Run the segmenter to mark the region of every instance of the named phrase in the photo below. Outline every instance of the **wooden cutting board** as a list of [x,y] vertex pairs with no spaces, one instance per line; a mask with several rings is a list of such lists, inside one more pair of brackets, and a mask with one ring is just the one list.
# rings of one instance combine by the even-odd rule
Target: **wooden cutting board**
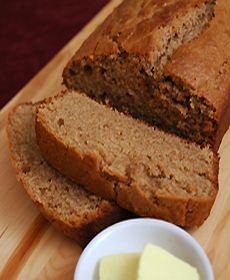
[[[5,127],[9,111],[18,103],[29,101],[39,101],[45,97],[52,96],[58,93],[63,89],[61,75],[63,69],[67,62],[88,36],[121,1],[122,0],[114,0],[109,3],[84,29],[78,34],[34,77],[0,112],[0,187],[0,279],[31,279],[73,279],[75,266],[82,251],[81,247],[74,241],[64,236],[60,233],[47,221],[43,217],[29,198],[22,185],[17,182],[14,170],[11,163]],[[229,235],[230,231],[230,130],[228,130],[219,149],[220,159],[219,186],[220,190],[210,216],[206,222],[198,229],[186,229],[200,244],[206,252],[212,264],[215,276],[217,280],[225,280],[230,278],[230,239]]]

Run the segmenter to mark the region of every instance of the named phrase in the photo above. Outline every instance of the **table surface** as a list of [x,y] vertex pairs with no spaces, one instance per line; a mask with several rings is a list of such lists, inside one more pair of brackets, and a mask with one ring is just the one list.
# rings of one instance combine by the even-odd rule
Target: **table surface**
[[[38,101],[46,97],[55,95],[63,89],[61,74],[65,65],[82,43],[88,36],[121,1],[122,0],[113,0],[107,5],[63,48],[59,51],[41,71],[30,80],[0,112],[0,149],[1,153],[0,162],[0,271],[0,279],[73,279],[74,271],[77,261],[83,249],[74,241],[58,232],[49,222],[45,220],[28,196],[22,185],[16,179],[15,173],[11,163],[5,127],[8,115],[11,109],[18,103],[29,101]],[[219,150],[220,158],[219,187],[219,192],[210,216],[204,224],[199,228],[188,228],[186,229],[200,244],[207,254],[212,264],[215,276],[217,280],[224,280],[229,279],[230,271],[230,240],[229,236],[230,228],[230,153],[230,130],[228,130],[222,142]]]

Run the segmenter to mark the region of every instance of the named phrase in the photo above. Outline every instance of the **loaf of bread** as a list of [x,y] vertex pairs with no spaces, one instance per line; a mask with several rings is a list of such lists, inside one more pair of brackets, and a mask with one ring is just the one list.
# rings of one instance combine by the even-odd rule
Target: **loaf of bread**
[[147,217],[159,218],[181,226],[200,226],[209,215],[218,191],[218,156],[208,147],[202,147],[194,142],[190,142],[146,124],[97,102],[85,95],[74,91],[67,91],[42,103],[37,109],[36,122],[36,131],[38,144],[42,153],[50,163],[66,176],[76,182],[83,185],[89,190],[96,194],[109,200],[114,200],[122,207],[140,216]]
[[120,111],[127,111],[133,116],[154,125],[200,144],[208,143],[217,151],[223,136],[229,126],[230,114],[230,29],[229,25],[230,13],[230,0],[168,0],[164,1],[154,0],[124,0],[88,38],[68,63],[63,72],[63,82],[70,89],[80,90],[92,97],[102,101],[108,102]]
[[14,108],[9,115],[7,126],[7,132],[11,156],[13,165],[17,174],[17,178],[24,186],[30,197],[35,203],[43,215],[60,231],[66,235],[77,240],[80,245],[84,247],[90,240],[95,235],[104,228],[114,223],[133,215],[118,206],[113,202],[109,202],[95,195],[88,191],[82,186],[75,183],[67,179],[58,171],[49,164],[41,154],[36,141],[35,124],[36,104],[29,103],[25,103]]

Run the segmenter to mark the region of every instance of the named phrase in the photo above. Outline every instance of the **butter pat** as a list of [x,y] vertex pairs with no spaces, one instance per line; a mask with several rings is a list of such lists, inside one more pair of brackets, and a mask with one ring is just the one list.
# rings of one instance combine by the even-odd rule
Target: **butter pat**
[[138,270],[138,280],[166,280],[164,279],[171,280],[199,280],[200,276],[196,268],[195,268],[161,248],[152,244],[147,244],[144,248],[140,258]]
[[176,257],[167,251],[155,245],[148,243],[144,248],[143,253],[138,253],[120,254],[105,256],[100,260],[99,275],[99,280],[167,280],[200,280],[200,276],[196,268],[193,267],[187,263]]
[[109,255],[105,257],[103,257],[100,261],[99,274],[100,280],[137,280],[137,271],[140,257],[141,253],[131,253],[127,254],[123,254]]

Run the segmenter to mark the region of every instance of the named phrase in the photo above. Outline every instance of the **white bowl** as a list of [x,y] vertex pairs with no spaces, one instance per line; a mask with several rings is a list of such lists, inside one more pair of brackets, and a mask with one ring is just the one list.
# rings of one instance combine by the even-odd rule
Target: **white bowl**
[[114,254],[136,252],[141,252],[146,243],[151,243],[161,247],[198,269],[201,275],[202,280],[214,280],[214,274],[209,260],[203,249],[193,237],[184,230],[170,223],[158,220],[147,218],[137,218],[118,223],[111,226],[100,233],[89,243],[83,251],[78,261],[75,271],[74,280],[99,280],[99,262],[102,257],[110,254]]

